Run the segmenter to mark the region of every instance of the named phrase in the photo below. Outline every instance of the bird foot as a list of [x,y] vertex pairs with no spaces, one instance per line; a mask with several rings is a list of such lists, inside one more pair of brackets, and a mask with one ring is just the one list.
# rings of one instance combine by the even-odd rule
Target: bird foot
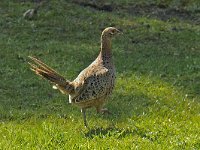
[[101,108],[101,112],[103,115],[106,114],[111,115],[112,114],[107,108],[103,108],[102,110]]

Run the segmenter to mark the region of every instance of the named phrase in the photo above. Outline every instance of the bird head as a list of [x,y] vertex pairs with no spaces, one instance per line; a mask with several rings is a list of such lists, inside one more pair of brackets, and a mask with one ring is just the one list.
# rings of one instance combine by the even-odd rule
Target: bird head
[[116,28],[112,27],[108,27],[104,29],[102,33],[102,36],[105,36],[111,38],[118,34],[119,34],[123,33]]

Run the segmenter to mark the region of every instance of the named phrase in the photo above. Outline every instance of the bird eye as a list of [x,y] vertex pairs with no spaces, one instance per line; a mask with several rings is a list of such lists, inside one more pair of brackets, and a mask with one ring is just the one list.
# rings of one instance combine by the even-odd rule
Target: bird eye
[[111,34],[114,34],[115,31],[113,30],[111,30]]

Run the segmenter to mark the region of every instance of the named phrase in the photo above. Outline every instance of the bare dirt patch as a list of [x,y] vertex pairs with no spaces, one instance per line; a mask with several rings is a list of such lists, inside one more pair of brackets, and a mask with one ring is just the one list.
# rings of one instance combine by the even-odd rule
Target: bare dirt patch
[[196,24],[200,24],[200,11],[195,11],[193,12],[181,9],[176,9],[167,7],[163,5],[153,5],[155,4],[147,5],[132,5],[134,4],[126,5],[120,5],[105,3],[98,3],[95,1],[87,1],[77,0],[72,2],[74,3],[84,7],[89,7],[96,10],[101,11],[111,12],[118,11],[130,14],[131,15],[137,16],[141,16],[154,17],[164,21],[172,19],[185,20],[189,21],[192,23]]

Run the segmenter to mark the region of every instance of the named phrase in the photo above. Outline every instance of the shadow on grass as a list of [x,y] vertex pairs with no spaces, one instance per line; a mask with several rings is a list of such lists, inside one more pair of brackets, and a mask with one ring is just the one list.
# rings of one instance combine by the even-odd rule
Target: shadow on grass
[[124,138],[128,136],[138,136],[142,138],[145,138],[152,141],[156,140],[156,136],[158,135],[153,136],[153,137],[144,129],[136,127],[133,129],[124,129],[113,127],[109,127],[107,128],[95,128],[91,129],[87,132],[85,133],[85,137],[91,139],[96,138],[94,137],[104,138],[109,137],[113,137],[113,136],[117,138],[118,139]]

